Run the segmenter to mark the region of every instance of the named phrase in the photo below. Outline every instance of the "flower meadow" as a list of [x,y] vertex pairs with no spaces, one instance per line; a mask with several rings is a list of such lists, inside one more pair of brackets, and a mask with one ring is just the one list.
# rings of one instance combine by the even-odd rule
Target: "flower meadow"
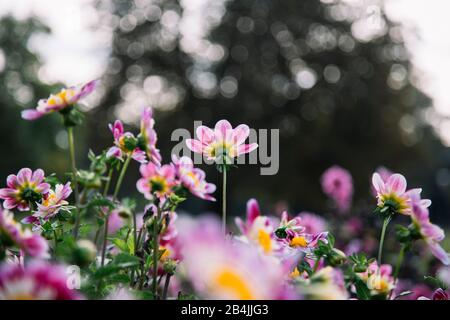
[[[219,120],[212,129],[203,125],[196,129],[196,138],[185,141],[190,150],[214,161],[222,182],[220,188],[209,182],[204,171],[196,167],[190,157],[173,155],[169,160],[161,158],[152,110],[149,106],[142,109],[139,133],[126,131],[120,119],[109,125],[111,144],[99,155],[89,152],[90,167],[79,168],[76,162],[74,130],[85,118],[77,105],[97,88],[98,80],[83,85],[70,87],[39,101],[37,108],[23,111],[22,119],[32,121],[53,114],[59,114],[68,134],[69,156],[71,161],[70,176],[60,177],[37,168],[23,168],[2,180],[0,193],[0,299],[12,300],[19,299],[118,299],[243,299],[394,300],[398,299],[449,300],[450,256],[440,245],[446,235],[440,227],[432,223],[429,211],[431,200],[421,198],[421,188],[409,188],[404,176],[381,167],[371,176],[372,201],[364,206],[363,214],[359,213],[355,204],[353,180],[350,172],[337,165],[330,167],[317,179],[330,203],[330,212],[323,215],[307,212],[294,213],[285,211],[269,214],[262,211],[257,199],[248,199],[246,213],[233,213],[234,223],[227,209],[227,188],[235,188],[232,180],[227,181],[228,172],[235,169],[237,157],[259,148],[256,143],[246,144],[250,129],[245,123],[234,127],[226,120]],[[206,201],[218,201],[223,209],[220,215],[177,215],[177,207],[189,197],[196,197]],[[139,209],[136,199],[118,197],[131,161],[138,161],[140,177],[136,182],[136,189],[147,204]],[[389,260],[385,251],[389,243]],[[419,267],[420,261],[426,261],[425,266]]]

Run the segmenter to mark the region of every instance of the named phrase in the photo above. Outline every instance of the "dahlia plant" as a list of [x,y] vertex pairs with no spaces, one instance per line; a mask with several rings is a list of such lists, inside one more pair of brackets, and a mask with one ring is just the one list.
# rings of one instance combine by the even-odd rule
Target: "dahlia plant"
[[[59,178],[40,169],[23,168],[16,174],[9,175],[0,191],[0,286],[0,299],[322,299],[397,299],[446,300],[450,296],[446,288],[450,282],[449,256],[442,246],[444,231],[430,220],[430,201],[421,197],[421,189],[407,190],[405,177],[383,168],[372,174],[373,210],[383,221],[380,239],[376,239],[366,227],[372,213],[355,205],[353,179],[349,171],[337,165],[328,168],[318,180],[326,197],[330,199],[330,211],[320,215],[310,212],[293,213],[286,209],[267,215],[256,199],[249,199],[244,219],[237,213],[234,225],[227,225],[226,193],[227,173],[238,156],[253,151],[259,146],[255,143],[244,144],[249,135],[249,126],[242,124],[235,128],[226,120],[219,121],[213,130],[203,125],[196,130],[198,140],[190,139],[186,141],[188,148],[214,161],[222,175],[222,222],[214,215],[203,215],[197,218],[177,214],[179,206],[190,195],[205,201],[215,201],[216,186],[209,182],[204,171],[196,166],[190,157],[172,155],[170,162],[164,162],[158,149],[152,109],[147,107],[142,110],[139,133],[127,131],[119,119],[109,126],[112,133],[112,146],[106,147],[100,154],[88,153],[89,168],[76,167],[73,129],[84,118],[76,103],[94,90],[98,82],[94,81],[84,85],[71,87],[40,101],[36,109],[23,111],[23,119],[34,120],[56,111],[61,114],[68,132],[72,176]],[[401,272],[405,259],[412,266],[420,260],[443,264],[435,277],[425,276],[423,283],[414,283]],[[133,160],[138,161],[140,177],[135,183],[137,196],[133,198],[121,197],[121,188]],[[395,236],[388,233],[387,224],[400,216],[411,222],[397,225]],[[390,253],[397,257],[381,261],[385,238],[390,241]],[[416,279],[428,270],[422,266],[414,269]],[[410,259],[412,255],[420,255],[421,259]],[[431,253],[437,261],[427,260]]]

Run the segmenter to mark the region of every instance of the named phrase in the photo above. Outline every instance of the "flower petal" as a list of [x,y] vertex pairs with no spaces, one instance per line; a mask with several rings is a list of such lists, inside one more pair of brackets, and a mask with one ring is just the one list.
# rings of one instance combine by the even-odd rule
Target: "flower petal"
[[186,146],[187,144],[188,148],[194,152],[198,153],[202,153],[203,151],[203,147],[202,143],[198,140],[192,139],[187,139],[186,142]]
[[237,147],[237,156],[240,156],[238,155],[249,153],[258,148],[258,144],[257,143],[254,143],[250,144],[244,144]]
[[250,133],[250,130],[248,126],[244,124],[241,124],[234,129],[232,139],[235,145],[241,145],[248,137]]
[[215,134],[215,138],[219,140],[228,140],[232,137],[233,131],[231,124],[226,120],[221,120],[216,123],[214,132]]
[[28,110],[23,110],[21,113],[22,118],[26,120],[35,120],[45,115],[45,113],[40,112],[35,109],[26,109]]
[[214,131],[211,129],[205,126],[199,126],[196,130],[196,135],[197,137],[203,145],[205,145],[209,144],[213,141],[214,137]]
[[404,194],[406,190],[407,184],[406,180],[404,176],[400,174],[394,174],[389,177],[387,182],[386,184],[389,190],[389,191],[394,192],[398,194]]
[[22,185],[29,182],[31,180],[32,174],[32,170],[28,168],[23,168],[18,172],[17,176],[18,182],[21,186]]
[[375,172],[372,177],[372,184],[375,189],[377,193],[383,193],[385,188],[385,184],[380,175],[376,172]]

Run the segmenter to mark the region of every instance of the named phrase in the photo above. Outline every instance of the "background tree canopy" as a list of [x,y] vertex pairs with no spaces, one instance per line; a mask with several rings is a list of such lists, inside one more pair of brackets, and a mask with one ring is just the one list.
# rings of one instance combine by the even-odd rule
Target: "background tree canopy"
[[[442,222],[448,221],[448,187],[438,186],[435,176],[439,169],[449,167],[449,154],[423,119],[422,114],[431,101],[409,81],[411,64],[398,27],[381,12],[374,33],[363,37],[358,26],[364,20],[340,2],[308,0],[267,1],[261,0],[210,1],[202,11],[201,23],[192,23],[194,11],[190,1],[111,0],[98,2],[98,10],[104,15],[100,22],[113,27],[113,48],[103,83],[105,93],[100,105],[91,111],[85,130],[78,132],[88,146],[98,152],[113,142],[106,125],[118,116],[135,125],[139,108],[148,104],[155,106],[159,144],[165,160],[170,160],[170,151],[176,142],[169,141],[172,131],[177,128],[186,128],[193,132],[193,121],[198,120],[211,127],[218,119],[226,118],[234,125],[245,123],[256,129],[280,129],[280,170],[276,176],[260,176],[258,165],[243,165],[230,173],[230,212],[242,215],[244,202],[251,197],[257,197],[267,207],[274,208],[282,199],[295,210],[309,210],[321,213],[327,210],[326,196],[321,194],[319,179],[323,171],[333,164],[338,164],[351,171],[355,185],[355,199],[369,198],[370,175],[380,165],[405,174],[412,186],[422,186],[426,197],[433,199],[433,215]],[[6,25],[1,22],[0,45],[8,59],[7,68],[0,74],[1,134],[19,137],[15,140],[1,138],[2,150],[11,156],[0,159],[2,176],[25,164],[46,167],[46,161],[60,161],[62,169],[66,163],[59,154],[50,157],[45,150],[55,151],[53,119],[46,119],[48,125],[45,130],[35,130],[38,125],[21,122],[16,108],[35,103],[36,98],[48,95],[49,88],[38,83],[33,72],[24,70],[25,64],[9,64],[10,56],[21,55],[24,61],[38,63],[25,46],[32,28],[20,36],[5,31]],[[33,89],[34,97],[24,104],[14,100],[6,76],[12,72],[29,75],[28,86]],[[190,211],[220,209],[213,204],[191,200],[184,207]],[[211,181],[219,185],[219,176],[213,167],[203,167]],[[133,192],[137,174],[135,169],[135,175],[127,178],[125,192]],[[14,30],[23,26],[9,19],[9,23],[17,25],[6,30]],[[18,164],[15,158],[27,159]],[[34,159],[27,154],[42,155]]]

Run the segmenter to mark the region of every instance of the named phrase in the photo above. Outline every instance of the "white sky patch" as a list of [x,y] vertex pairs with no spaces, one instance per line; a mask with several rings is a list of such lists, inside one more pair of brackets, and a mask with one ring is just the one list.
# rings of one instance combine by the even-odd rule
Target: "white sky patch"
[[63,1],[59,0],[16,0],[12,1],[0,1],[0,17],[11,13],[18,19],[25,19],[34,14],[52,29],[51,35],[36,35],[30,42],[31,49],[41,55],[44,65],[38,74],[43,81],[51,83],[60,81],[68,85],[84,82],[100,77],[103,73],[110,50],[110,33],[103,29],[95,30],[91,27],[98,19],[97,13],[92,6],[92,0]]

